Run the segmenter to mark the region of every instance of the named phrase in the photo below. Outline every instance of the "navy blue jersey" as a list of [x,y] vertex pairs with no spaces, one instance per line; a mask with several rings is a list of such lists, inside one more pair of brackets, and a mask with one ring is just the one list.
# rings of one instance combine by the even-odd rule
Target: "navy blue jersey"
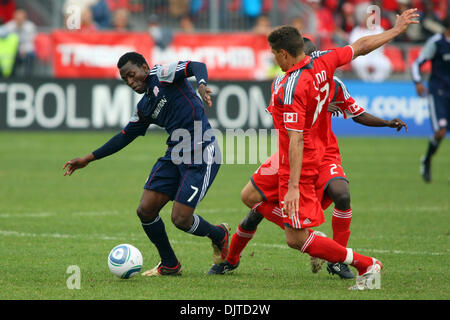
[[446,38],[444,34],[436,34],[427,41],[421,51],[419,56],[412,66],[412,75],[414,82],[421,82],[420,66],[428,60],[431,60],[432,66],[431,74],[429,80],[429,86],[430,92],[439,92],[440,95],[450,96],[450,39]]
[[[147,77],[147,89],[144,95],[137,105],[136,111],[128,124],[123,130],[123,134],[132,136],[145,135],[150,124],[155,124],[165,129],[169,135],[167,141],[168,149],[165,157],[170,159],[170,154],[173,147],[179,143],[179,134],[175,131],[178,129],[184,130],[190,133],[191,138],[190,144],[193,151],[194,144],[202,144],[202,149],[215,139],[210,130],[207,137],[204,133],[211,128],[209,123],[205,114],[203,103],[186,78],[192,75],[187,72],[189,61],[181,61],[176,63],[154,66]],[[202,79],[197,79],[197,83],[202,83]],[[194,134],[194,124],[198,125]]]

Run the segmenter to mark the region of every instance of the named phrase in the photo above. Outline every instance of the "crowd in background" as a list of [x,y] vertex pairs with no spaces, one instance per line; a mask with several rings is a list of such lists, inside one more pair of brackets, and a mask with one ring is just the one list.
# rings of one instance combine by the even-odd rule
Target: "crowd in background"
[[[103,30],[128,31],[149,31],[157,45],[164,48],[170,44],[172,32],[184,32],[211,31],[209,18],[213,9],[218,11],[217,16],[218,20],[215,31],[246,31],[267,35],[275,25],[290,24],[295,26],[304,34],[310,35],[320,48],[327,48],[345,45],[364,35],[388,29],[395,23],[396,15],[408,8],[415,7],[419,9],[421,24],[413,26],[395,41],[403,43],[421,44],[433,34],[441,31],[440,21],[444,19],[450,9],[449,0],[259,0],[77,0],[65,0],[61,8],[61,23],[60,28],[64,28],[64,15],[72,4],[81,9],[81,18],[79,32],[90,32]],[[4,58],[0,65],[3,76],[32,74],[36,58],[34,44],[34,39],[41,25],[38,17],[33,11],[35,19],[31,18],[24,1],[14,0],[0,0],[0,41],[10,41],[10,48],[17,47],[17,56],[12,66],[9,60]],[[358,65],[352,66],[360,78],[369,81],[380,81],[388,77],[392,68],[383,56],[382,50],[373,53],[378,55],[377,64],[378,74],[370,76],[366,73],[358,73]],[[367,6],[375,4],[381,8],[379,26],[372,30],[367,29]],[[366,63],[360,58],[361,70],[367,69]],[[50,4],[52,0],[42,1]],[[0,55],[4,49],[0,48]]]

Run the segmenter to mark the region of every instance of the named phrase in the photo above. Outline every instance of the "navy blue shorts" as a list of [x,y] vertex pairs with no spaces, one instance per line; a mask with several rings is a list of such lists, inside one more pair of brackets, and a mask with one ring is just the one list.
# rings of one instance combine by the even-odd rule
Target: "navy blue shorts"
[[450,129],[450,97],[440,94],[439,90],[433,90],[435,91],[430,90],[429,99],[429,109],[431,122],[434,133],[435,132],[443,128]]
[[216,152],[220,152],[214,144],[207,146],[205,151],[208,155],[209,161],[205,161],[201,164],[176,164],[171,160],[164,157],[157,160],[145,184],[144,188],[150,190],[162,193],[168,196],[171,200],[179,202],[193,208],[195,208],[204,197],[217,174],[220,167],[220,163],[216,163],[213,159]]

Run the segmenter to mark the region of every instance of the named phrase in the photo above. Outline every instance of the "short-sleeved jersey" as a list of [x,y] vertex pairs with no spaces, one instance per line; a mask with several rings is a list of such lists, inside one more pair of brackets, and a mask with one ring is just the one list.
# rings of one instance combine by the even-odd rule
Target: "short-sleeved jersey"
[[[124,134],[131,133],[135,135],[145,135],[150,124],[155,124],[165,129],[169,135],[166,143],[168,147],[165,157],[170,159],[172,148],[179,143],[182,138],[182,133],[173,135],[176,129],[183,129],[190,134],[191,138],[190,142],[191,149],[183,147],[186,150],[194,151],[194,144],[202,144],[202,148],[196,148],[202,150],[210,142],[215,141],[211,128],[204,111],[203,103],[197,95],[187,79],[186,69],[189,61],[179,61],[181,62],[163,65],[157,65],[152,68],[146,79],[147,85],[147,89],[142,99],[138,102],[136,110],[130,121],[123,131]],[[195,126],[199,126],[194,133]],[[208,136],[204,133],[208,130]]]
[[[360,115],[365,112],[364,108],[360,107],[351,96],[345,85],[338,77],[334,76],[332,85],[331,90],[330,99],[329,97],[330,103],[334,103],[341,111],[345,119],[353,118]],[[336,137],[332,130],[331,120],[333,115],[329,112],[327,113],[328,131],[329,129],[328,143],[325,150],[325,153],[322,159],[322,163],[338,160],[340,163],[340,155],[337,138]]]
[[304,140],[302,167],[301,177],[305,178],[317,174],[317,170],[328,142],[328,130],[327,111],[330,93],[334,82],[333,77],[336,68],[350,62],[353,56],[353,51],[350,45],[342,48],[326,51],[319,56],[307,56],[283,75],[275,79],[272,86],[271,106],[268,111],[272,113],[274,126],[278,131],[278,140],[280,175],[289,175],[289,141],[288,130],[302,132]]

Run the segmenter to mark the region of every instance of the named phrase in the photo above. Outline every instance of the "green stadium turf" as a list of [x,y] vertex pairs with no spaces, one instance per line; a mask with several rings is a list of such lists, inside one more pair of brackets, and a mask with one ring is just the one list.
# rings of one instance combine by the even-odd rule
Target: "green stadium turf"
[[[155,161],[165,150],[165,134],[153,133],[138,139],[119,153],[91,164],[70,177],[64,177],[62,167],[66,161],[94,150],[112,136],[113,132],[89,133],[45,132],[0,132],[0,299],[75,299],[154,299],[164,300],[255,299],[292,300],[343,299],[446,300],[450,298],[449,246],[450,142],[444,141],[433,162],[433,182],[425,185],[419,174],[419,159],[426,146],[426,138],[339,138],[344,168],[350,180],[353,216],[349,246],[360,253],[376,257],[384,263],[380,290],[353,293],[346,289],[355,282],[342,280],[323,271],[311,274],[308,256],[287,247],[283,231],[265,220],[243,254],[240,267],[232,274],[224,276],[205,276],[213,261],[210,239],[192,236],[175,228],[170,221],[171,202],[162,212],[169,238],[185,270],[181,277],[146,278],[139,275],[129,280],[120,280],[111,274],[107,265],[107,255],[114,246],[121,243],[133,244],[142,251],[145,271],[158,263],[158,255],[143,231],[135,213],[145,181]],[[258,165],[235,165],[223,165],[197,212],[212,223],[228,222],[234,232],[240,220],[248,211],[240,201],[240,191]],[[66,281],[71,275],[65,272],[72,265],[79,266],[81,274],[81,289],[68,289]],[[326,222],[317,229],[331,236],[331,207],[325,212]]]

